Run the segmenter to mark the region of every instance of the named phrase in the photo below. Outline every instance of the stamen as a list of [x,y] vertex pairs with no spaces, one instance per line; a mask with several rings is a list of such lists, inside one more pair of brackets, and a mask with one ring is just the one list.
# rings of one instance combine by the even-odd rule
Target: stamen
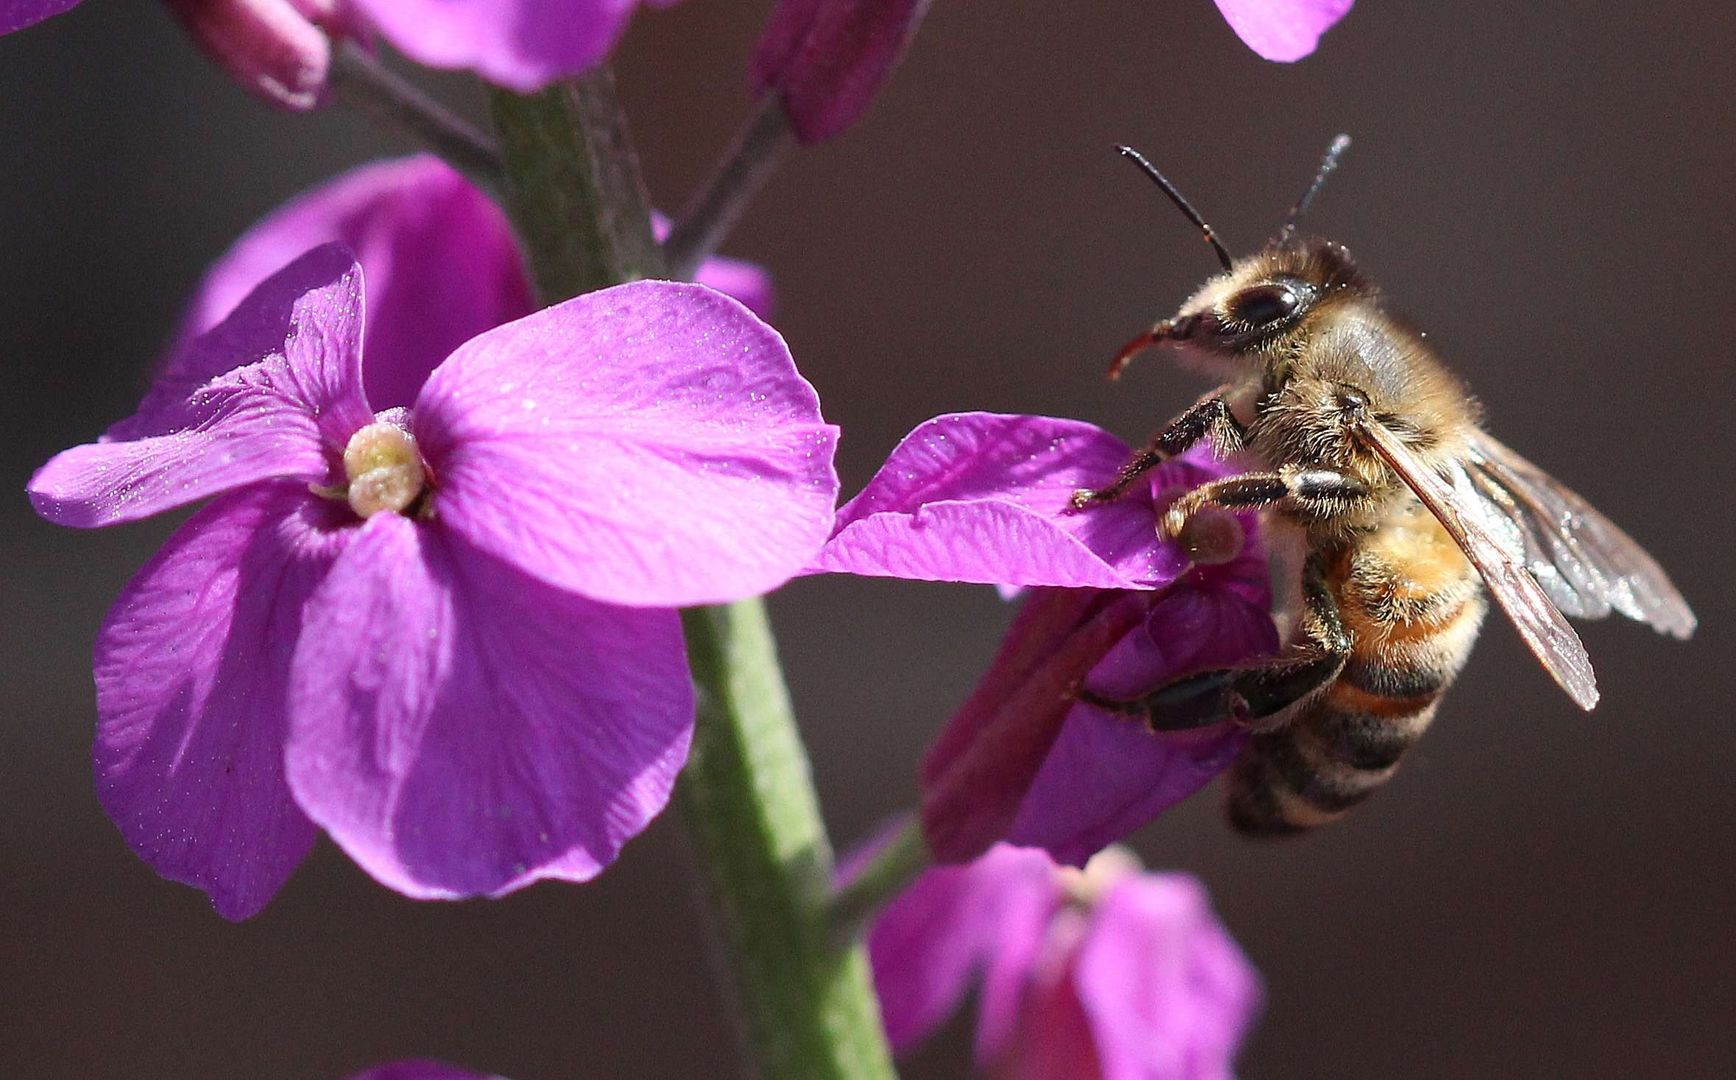
[[403,512],[415,502],[426,486],[426,475],[413,437],[406,428],[390,419],[377,419],[353,434],[344,450],[344,467],[348,481],[347,500],[359,517],[366,518],[383,511]]

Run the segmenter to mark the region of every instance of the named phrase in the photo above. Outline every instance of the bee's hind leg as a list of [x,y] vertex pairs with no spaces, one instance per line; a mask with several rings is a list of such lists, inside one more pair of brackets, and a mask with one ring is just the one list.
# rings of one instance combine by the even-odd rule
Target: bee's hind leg
[[1192,730],[1231,720],[1257,728],[1265,726],[1336,678],[1347,660],[1352,645],[1317,558],[1310,558],[1304,571],[1303,590],[1304,607],[1299,638],[1281,657],[1246,666],[1212,669],[1183,676],[1131,701],[1111,699],[1081,688],[1079,700],[1113,712],[1142,718],[1156,732]]

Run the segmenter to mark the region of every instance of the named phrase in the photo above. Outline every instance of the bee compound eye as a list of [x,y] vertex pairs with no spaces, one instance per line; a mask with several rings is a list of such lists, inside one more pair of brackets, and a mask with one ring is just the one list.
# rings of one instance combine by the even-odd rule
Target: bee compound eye
[[1295,288],[1283,283],[1268,283],[1247,288],[1231,297],[1227,305],[1228,323],[1244,328],[1259,328],[1287,319],[1296,313],[1302,305],[1302,297]]

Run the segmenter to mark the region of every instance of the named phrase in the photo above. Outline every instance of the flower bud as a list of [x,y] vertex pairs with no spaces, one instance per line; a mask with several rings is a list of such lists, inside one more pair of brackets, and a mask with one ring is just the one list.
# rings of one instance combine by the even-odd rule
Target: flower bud
[[779,0],[757,46],[752,66],[753,86],[758,93],[778,92],[795,134],[804,143],[822,142],[839,134],[859,118],[880,85],[893,69],[929,5],[929,0]]
[[317,105],[324,90],[331,51],[330,41],[314,20],[332,16],[333,0],[167,0],[168,5],[204,52],[229,73],[245,89],[269,103],[289,110],[304,111]]

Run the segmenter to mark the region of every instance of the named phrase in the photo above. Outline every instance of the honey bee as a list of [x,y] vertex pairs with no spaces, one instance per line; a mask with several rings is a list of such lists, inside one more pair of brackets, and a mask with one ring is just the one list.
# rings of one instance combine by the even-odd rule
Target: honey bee
[[1143,718],[1158,732],[1195,728],[1234,718],[1250,727],[1252,738],[1228,772],[1227,815],[1234,828],[1251,835],[1295,834],[1339,818],[1386,781],[1435,714],[1439,698],[1464,665],[1485,614],[1484,586],[1544,667],[1582,709],[1599,700],[1592,666],[1566,615],[1598,619],[1613,610],[1681,639],[1692,635],[1697,619],[1662,569],[1635,541],[1573,492],[1481,429],[1478,407],[1418,333],[1390,314],[1380,292],[1341,244],[1297,236],[1297,223],[1350,141],[1339,135],[1275,239],[1256,254],[1235,260],[1199,215],[1142,155],[1120,146],[1197,226],[1223,265],[1176,313],[1127,344],[1110,368],[1113,379],[1139,351],[1168,346],[1224,382],[1156,435],[1104,488],[1075,493],[1076,510],[1116,498],[1150,468],[1205,439],[1249,471],[1202,485],[1171,504],[1159,523],[1160,534],[1180,537],[1192,516],[1209,507],[1259,510],[1275,549],[1292,548],[1288,586],[1294,625],[1281,655],[1263,662],[1187,674],[1135,700],[1111,700],[1080,691],[1093,704]]

